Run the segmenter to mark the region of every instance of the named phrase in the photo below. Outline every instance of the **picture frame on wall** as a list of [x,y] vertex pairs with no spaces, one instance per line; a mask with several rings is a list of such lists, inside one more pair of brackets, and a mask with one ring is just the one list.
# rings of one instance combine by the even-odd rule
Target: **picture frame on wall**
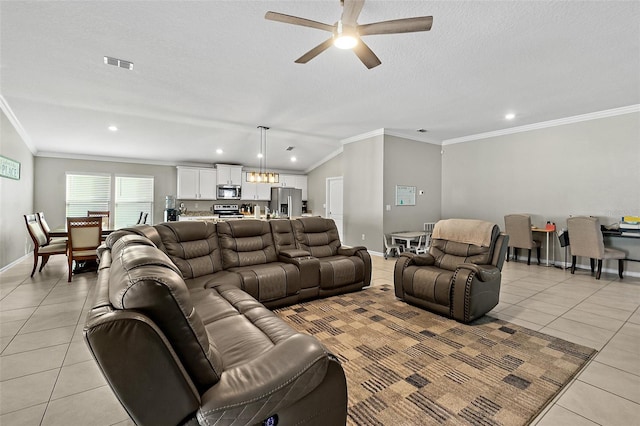
[[396,206],[416,206],[416,187],[414,186],[400,185],[396,185]]
[[21,166],[20,162],[14,160],[1,155],[0,156],[0,176],[11,179],[16,180],[20,180],[20,166]]

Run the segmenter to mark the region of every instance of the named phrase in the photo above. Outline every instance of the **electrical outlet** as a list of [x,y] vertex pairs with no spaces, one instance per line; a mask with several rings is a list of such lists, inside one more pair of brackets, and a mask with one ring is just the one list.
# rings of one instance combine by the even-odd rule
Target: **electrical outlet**
[[195,207],[193,208],[197,209],[198,207],[198,203],[195,203]]
[[391,211],[391,205],[386,205],[386,209],[387,211]]
[[365,234],[362,234],[362,240],[365,241]]

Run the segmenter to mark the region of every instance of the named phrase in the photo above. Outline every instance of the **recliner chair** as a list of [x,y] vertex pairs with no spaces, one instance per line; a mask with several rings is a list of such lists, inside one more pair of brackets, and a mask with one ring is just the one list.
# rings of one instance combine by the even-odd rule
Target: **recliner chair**
[[431,245],[428,253],[421,255],[410,253],[403,253],[396,263],[394,273],[395,296],[415,305],[464,323],[470,322],[482,316],[498,304],[501,279],[501,270],[504,262],[509,236],[501,232],[497,225],[489,222],[464,219],[449,219],[439,221],[434,228]]

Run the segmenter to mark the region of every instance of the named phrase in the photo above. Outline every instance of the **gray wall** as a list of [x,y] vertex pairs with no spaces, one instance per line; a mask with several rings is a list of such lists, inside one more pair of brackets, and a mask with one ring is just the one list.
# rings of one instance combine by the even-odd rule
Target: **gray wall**
[[343,176],[343,154],[341,153],[307,173],[308,195],[308,202],[307,207],[313,215],[325,216],[326,192],[326,179],[332,177],[339,177]]
[[[534,225],[542,225],[548,220],[555,222],[559,228],[566,227],[566,218],[570,215],[597,215],[604,225],[619,221],[622,215],[636,215],[640,213],[640,112],[610,117],[445,146],[442,161],[442,217],[478,218],[495,222],[504,227],[503,215],[510,213],[532,213]],[[637,241],[612,240],[610,244],[632,251],[633,257],[640,258],[640,246]],[[640,271],[640,264],[628,261],[626,268],[630,271]],[[562,260],[561,253],[556,249],[556,258]]]
[[166,195],[176,195],[177,176],[176,167],[169,166],[103,161],[39,157],[35,158],[35,209],[46,213],[47,221],[51,227],[57,227],[64,224],[66,215],[65,204],[66,184],[65,172],[87,172],[154,176],[154,207],[153,218],[148,218],[147,223],[157,223],[162,221]]
[[[384,140],[384,217],[383,230],[385,234],[405,230],[422,230],[424,222],[435,222],[440,219],[441,209],[441,193],[442,181],[441,146],[385,135]],[[424,190],[424,195],[416,195],[416,206],[395,206],[396,185],[415,186],[418,193]],[[391,210],[386,210],[389,205]]]
[[0,110],[0,154],[6,157],[21,163],[20,180],[14,180],[0,176],[0,269],[23,257],[33,249],[32,241],[27,231],[23,215],[35,212],[33,206],[34,194],[34,159],[31,152],[6,116],[3,110]]
[[[382,251],[383,207],[384,163],[384,137],[380,135],[343,145],[344,164],[349,166],[344,167],[344,244],[353,246],[362,245],[373,251]],[[365,239],[361,239],[364,233]]]

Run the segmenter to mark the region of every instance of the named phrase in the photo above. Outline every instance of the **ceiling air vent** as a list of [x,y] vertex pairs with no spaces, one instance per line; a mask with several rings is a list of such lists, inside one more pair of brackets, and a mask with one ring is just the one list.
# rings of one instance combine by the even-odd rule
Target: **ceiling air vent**
[[295,148],[292,146],[288,146],[286,149],[286,151],[291,151]]
[[133,70],[133,64],[132,62],[106,56],[104,56],[104,63],[110,65],[116,66],[122,68],[130,70]]

